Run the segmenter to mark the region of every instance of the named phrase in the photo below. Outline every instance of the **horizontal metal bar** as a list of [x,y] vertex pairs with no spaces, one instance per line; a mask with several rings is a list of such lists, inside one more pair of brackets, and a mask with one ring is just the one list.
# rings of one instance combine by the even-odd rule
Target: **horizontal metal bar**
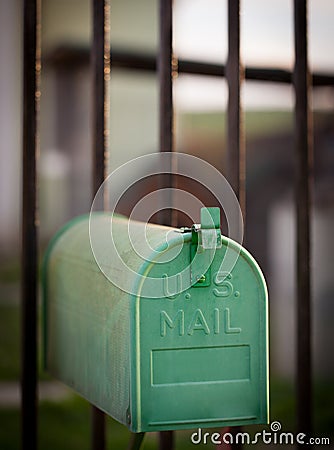
[[[157,72],[157,65],[156,56],[152,54],[128,51],[111,50],[111,63],[112,67],[153,72]],[[45,58],[45,62],[65,70],[77,65],[88,64],[89,60],[89,51],[83,48],[63,47],[57,49]],[[178,72],[184,74],[201,75],[206,76],[225,77],[226,71],[226,65],[220,64],[182,59],[178,59]],[[292,84],[292,72],[288,70],[277,68],[248,67],[245,67],[245,79],[252,81],[272,82]],[[334,86],[334,73],[328,73],[314,72],[311,77],[313,86]]]

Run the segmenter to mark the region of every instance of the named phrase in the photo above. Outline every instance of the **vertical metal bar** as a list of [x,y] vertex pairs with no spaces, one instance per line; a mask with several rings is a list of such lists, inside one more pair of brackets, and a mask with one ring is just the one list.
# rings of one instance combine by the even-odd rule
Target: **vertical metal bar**
[[[160,45],[158,59],[159,83],[160,83],[159,102],[160,109],[159,114],[160,121],[159,126],[159,147],[161,152],[172,152],[174,149],[174,122],[173,99],[173,72],[175,68],[175,61],[173,58],[173,48],[172,43],[173,39],[172,16],[173,0],[160,0]],[[172,210],[165,209],[160,212],[160,222],[167,225],[171,224],[173,220]],[[162,182],[159,188],[167,188],[173,186],[173,176],[171,174],[162,176]]]
[[[243,76],[243,72],[240,60],[240,0],[228,0],[228,58],[226,68],[226,75],[228,86],[227,126],[227,167],[228,179],[239,201],[244,221],[245,219],[245,148],[242,130],[241,107],[240,99],[241,83]],[[230,431],[234,436],[241,431],[241,427],[231,427]],[[230,448],[236,450],[241,448],[241,444],[233,443]]]
[[244,138],[242,130],[242,114],[240,100],[241,82],[243,78],[243,71],[240,60],[240,0],[228,0],[228,59],[226,69],[226,75],[228,86],[227,128],[227,156],[228,178],[231,185],[238,198],[244,217],[245,215],[245,151]]
[[105,430],[105,416],[103,412],[99,409],[93,405],[91,407],[91,425],[92,429],[91,436],[91,450],[104,450],[106,445]]
[[171,450],[173,449],[175,444],[174,435],[174,431],[165,431],[159,433],[160,442],[159,443],[159,450]]
[[93,41],[91,51],[91,59],[93,78],[93,183],[92,187],[94,197],[105,178],[108,159],[108,146],[109,130],[108,126],[109,114],[109,96],[108,86],[110,78],[110,6],[108,0],[92,0],[93,18]]
[[172,41],[173,37],[172,26],[172,0],[160,0],[160,47],[159,51],[158,62],[160,85],[160,151],[165,152],[169,152],[173,151],[174,144],[173,105],[172,85],[173,57]]
[[[109,111],[108,84],[110,77],[110,47],[109,30],[110,32],[109,20],[110,8],[108,0],[92,0],[93,24],[93,40],[91,54],[91,59],[93,78],[93,146],[92,150],[93,156],[93,178],[92,182],[93,198],[104,180],[107,166],[108,148],[108,125]],[[92,450],[104,450],[106,445],[105,416],[103,412],[94,406],[92,406],[91,417],[92,434],[91,435],[91,446]],[[102,197],[99,207],[104,208]]]
[[39,89],[40,63],[40,0],[24,0],[24,51],[23,96],[23,172],[22,195],[22,326],[21,336],[22,360],[21,385],[22,394],[21,435],[21,449],[37,449],[37,444],[37,272],[38,264],[37,217],[37,191],[36,162],[38,142],[37,133],[37,116],[40,93]]
[[[160,125],[160,136],[159,143],[161,152],[170,152],[174,151],[174,122],[173,99],[173,69],[175,65],[173,58],[173,28],[172,24],[173,6],[173,0],[160,0],[160,44],[158,60],[158,65],[160,88],[160,109],[159,113]],[[165,431],[159,433],[159,450],[172,450],[174,447],[174,440],[173,431]],[[160,212],[160,223],[168,225],[172,225],[175,219],[172,210],[165,209]],[[173,175],[164,175],[161,179],[160,188],[173,188]],[[171,194],[169,200],[171,203]]]
[[295,105],[296,163],[296,194],[297,236],[297,325],[297,421],[298,431],[305,433],[312,433],[312,391],[311,368],[311,300],[310,239],[311,184],[313,160],[311,115],[309,106],[310,76],[308,65],[307,26],[307,0],[294,0],[294,7],[295,61],[294,73]]
[[127,450],[140,450],[141,447],[143,442],[144,436],[145,438],[145,434],[144,432],[142,433],[132,433],[131,437]]

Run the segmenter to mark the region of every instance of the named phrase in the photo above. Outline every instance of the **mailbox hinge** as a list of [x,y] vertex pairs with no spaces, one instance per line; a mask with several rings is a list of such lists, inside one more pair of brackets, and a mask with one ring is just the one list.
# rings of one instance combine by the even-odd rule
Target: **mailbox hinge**
[[209,286],[211,281],[211,265],[216,249],[222,247],[220,224],[220,209],[216,207],[212,207],[208,208],[201,208],[201,224],[194,224],[191,229],[192,233],[191,256],[191,285],[201,287]]

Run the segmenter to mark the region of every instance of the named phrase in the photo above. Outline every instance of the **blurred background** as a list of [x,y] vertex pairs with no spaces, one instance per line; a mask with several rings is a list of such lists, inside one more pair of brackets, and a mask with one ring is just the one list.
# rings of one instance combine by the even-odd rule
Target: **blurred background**
[[[242,98],[247,159],[247,220],[245,244],[262,267],[269,286],[270,306],[271,419],[280,421],[284,432],[295,429],[295,292],[294,251],[295,247],[293,190],[294,182],[294,94],[291,86],[276,83],[247,81],[243,84]],[[40,114],[40,151],[38,167],[41,256],[49,239],[59,227],[72,217],[89,211],[91,200],[91,107],[92,93],[89,54],[92,35],[90,0],[42,0],[42,70]],[[19,448],[19,348],[21,159],[22,137],[22,5],[20,0],[0,0],[0,11],[0,313],[0,449]],[[334,360],[331,352],[334,341],[334,279],[332,275],[334,246],[332,235],[334,217],[334,89],[329,87],[313,88],[312,108],[314,127],[314,203],[312,219],[313,285],[313,337],[314,407],[315,435],[334,436]],[[158,151],[159,88],[157,75],[153,72],[130,70],[112,67],[110,90],[110,145],[109,172],[134,157]],[[225,173],[225,114],[227,102],[227,85],[223,78],[179,75],[174,84],[176,150],[201,157]],[[242,61],[244,65],[293,69],[293,0],[243,0],[242,5],[241,36]],[[224,64],[227,56],[227,0],[176,0],[174,7],[174,48],[176,57]],[[57,384],[41,371],[40,448],[84,449],[89,447],[88,404]],[[155,55],[158,50],[158,0],[112,0],[111,5],[111,53],[121,50]],[[309,0],[309,55],[312,72],[334,73],[333,38],[334,3],[330,0]],[[107,431],[123,446],[128,432],[110,420]],[[180,434],[180,448],[190,448],[190,432]],[[152,436],[143,448],[155,448]]]

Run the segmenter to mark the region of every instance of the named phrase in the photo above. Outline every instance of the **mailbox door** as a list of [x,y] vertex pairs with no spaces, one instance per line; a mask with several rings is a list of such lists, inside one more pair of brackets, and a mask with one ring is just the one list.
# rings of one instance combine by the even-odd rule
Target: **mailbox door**
[[[225,250],[224,245],[217,252],[208,275],[209,279],[205,286],[192,287],[173,298],[148,299],[138,298],[136,313],[137,344],[136,399],[136,431],[147,431],[260,423],[268,423],[267,316],[267,295],[264,281],[259,268],[251,256],[243,248],[234,269],[228,274],[220,273],[220,264]],[[173,265],[154,265],[149,276],[159,276],[174,273],[178,264],[174,260]],[[187,258],[185,254],[179,254],[180,261]]]

